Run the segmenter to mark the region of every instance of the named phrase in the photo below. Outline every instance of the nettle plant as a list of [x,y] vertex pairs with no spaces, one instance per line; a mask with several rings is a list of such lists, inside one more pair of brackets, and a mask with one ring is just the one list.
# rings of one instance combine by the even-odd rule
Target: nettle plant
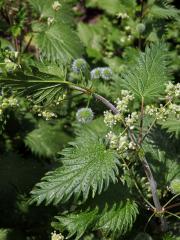
[[[170,75],[168,71],[168,55],[165,44],[161,43],[146,47],[145,52],[140,52],[136,62],[132,68],[122,75],[120,79],[123,91],[120,88],[121,96],[113,103],[97,93],[93,85],[99,78],[109,82],[113,77],[113,73],[109,67],[99,67],[90,71],[87,62],[83,59],[74,60],[72,65],[64,67],[61,77],[43,72],[33,68],[25,72],[19,69],[0,75],[2,85],[11,87],[14,91],[22,93],[31,98],[31,101],[45,104],[50,103],[75,91],[88,95],[87,105],[77,111],[76,118],[82,125],[77,132],[77,136],[70,146],[61,151],[59,162],[60,166],[48,173],[34,188],[31,193],[31,203],[41,204],[44,202],[48,205],[70,204],[69,210],[56,217],[52,225],[57,231],[68,233],[67,238],[79,239],[88,231],[98,231],[101,236],[117,239],[131,230],[138,216],[143,211],[148,212],[149,218],[144,226],[146,231],[148,223],[153,217],[157,219],[157,228],[161,232],[166,232],[169,228],[167,218],[171,216],[179,218],[173,210],[177,203],[170,205],[179,195],[179,171],[175,149],[176,139],[179,135],[179,119],[180,109],[179,105],[180,85],[170,81]],[[92,97],[104,104],[107,109],[104,113],[104,117],[96,118],[96,113],[89,106]],[[61,234],[52,233],[52,239],[63,239]],[[163,129],[167,129],[169,136]]]
[[[3,115],[8,108],[22,108],[14,95],[20,94],[25,96],[28,103],[26,108],[47,120],[59,117],[57,109],[62,107],[62,103],[71,98],[71,104],[66,106],[67,114],[78,122],[75,126],[76,137],[69,145],[59,153],[58,165],[55,170],[48,172],[31,192],[31,203],[59,206],[66,210],[57,215],[51,226],[60,233],[52,232],[52,239],[64,239],[63,235],[73,239],[81,239],[87,233],[96,232],[96,239],[123,239],[124,234],[131,239],[138,233],[135,239],[152,239],[149,235],[141,232],[146,230],[159,239],[176,239],[172,236],[163,234],[168,231],[175,233],[174,222],[179,217],[176,210],[179,193],[180,173],[178,163],[178,142],[180,131],[180,109],[179,105],[180,85],[173,83],[169,67],[169,58],[166,44],[162,42],[146,46],[145,52],[140,51],[134,64],[122,71],[120,76],[115,73],[108,67],[98,66],[92,70],[85,59],[81,58],[83,50],[78,38],[73,29],[74,23],[71,14],[71,5],[74,1],[29,0],[12,2],[19,7],[14,7],[8,16],[9,1],[1,1],[5,13],[3,21],[7,23],[14,49],[8,50],[3,48],[1,52],[0,79],[3,90],[0,99],[0,117],[3,122]],[[147,1],[148,4],[136,5],[141,14],[135,23],[137,27],[134,39],[138,38],[140,48],[151,33],[148,27],[155,29],[153,16],[159,19],[170,17],[176,18],[178,13],[171,5],[169,1]],[[39,152],[38,131],[33,140],[33,134],[29,134],[25,141],[35,152]],[[120,96],[113,102],[111,96],[105,98],[102,90],[108,91],[109,86],[110,96],[113,88]],[[58,142],[56,128],[47,128],[45,124],[43,131],[48,130],[47,136],[53,141],[51,134],[53,129],[54,141]],[[120,12],[124,7],[120,6],[118,18],[127,19],[127,11]],[[36,61],[26,55],[29,49],[35,51]],[[129,32],[128,25],[124,24],[121,28]],[[55,153],[46,151],[46,155],[51,157]],[[82,103],[76,105],[76,100],[79,96]],[[128,17],[129,25],[135,20]],[[149,226],[151,222],[155,223],[149,231]],[[106,110],[99,109],[100,103]],[[123,46],[126,50],[126,45],[124,40]],[[128,45],[133,43],[131,38]],[[75,108],[76,114],[71,113]],[[136,231],[137,224],[141,225]],[[135,29],[133,24],[131,29]]]

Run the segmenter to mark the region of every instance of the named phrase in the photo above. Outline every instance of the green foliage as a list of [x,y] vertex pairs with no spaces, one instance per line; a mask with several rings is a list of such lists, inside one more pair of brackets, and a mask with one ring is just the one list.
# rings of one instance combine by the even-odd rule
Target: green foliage
[[32,97],[35,103],[38,103],[43,101],[47,103],[47,104],[54,100],[57,100],[63,95],[64,91],[63,85],[67,85],[65,81],[64,80],[64,74],[62,71],[61,76],[57,77],[57,76],[41,72],[37,69],[35,67],[32,71],[25,73],[25,74],[20,71],[18,71],[14,74],[10,73],[6,75],[2,76],[1,74],[0,79],[0,81],[4,84],[2,85],[12,87],[21,94],[25,94]]
[[63,230],[68,230],[69,233],[67,237],[68,238],[73,237],[71,236],[76,235],[75,240],[76,240],[80,239],[85,232],[89,227],[93,226],[93,222],[95,221],[97,217],[98,209],[93,209],[95,210],[81,212],[76,214],[72,213],[64,216],[59,216],[55,217],[57,221],[52,224],[55,229],[65,231]]
[[[66,63],[70,62],[73,58],[77,58],[81,56],[83,49],[77,36],[71,26],[73,22],[71,7],[69,5],[66,1],[61,2],[59,11],[53,10],[53,6],[54,0],[49,0],[45,2],[41,0],[35,1],[31,0],[29,1],[32,6],[34,10],[36,10],[40,17],[44,21],[36,23],[33,23],[32,27],[34,32],[33,37],[33,42],[40,50],[41,56],[48,60],[52,62],[56,62],[59,64]],[[46,21],[46,23],[43,22]]]
[[164,19],[173,18],[178,19],[179,17],[179,10],[175,8],[172,4],[172,0],[158,0],[154,1],[151,1],[155,3],[156,4],[151,4],[149,11],[150,18],[151,17],[160,19]]
[[138,212],[136,203],[130,201],[128,199],[126,203],[121,203],[117,206],[115,203],[112,208],[108,210],[108,208],[106,207],[100,217],[96,225],[96,228],[102,230],[102,232],[106,235],[111,235],[113,239],[115,239],[119,237],[117,236],[123,235],[132,228],[132,226],[136,218],[136,216]]
[[32,201],[39,204],[46,199],[46,204],[50,204],[52,202],[57,205],[60,202],[65,202],[71,198],[74,195],[77,200],[82,194],[83,200],[87,200],[90,190],[93,198],[96,193],[100,194],[104,188],[106,189],[109,185],[110,181],[116,182],[116,174],[118,174],[118,161],[116,156],[114,152],[105,148],[105,145],[92,133],[82,137],[78,137],[75,142],[71,143],[72,146],[64,149],[61,153],[63,156],[62,160],[63,166],[58,168],[54,171],[50,173],[42,179],[41,183],[37,184],[35,189],[32,192]]
[[26,135],[25,142],[26,146],[30,148],[33,153],[38,155],[39,156],[50,157],[54,157],[63,147],[70,139],[70,138],[67,134],[63,133],[61,124],[55,124],[54,126],[47,123],[41,122],[40,123],[37,129],[35,129],[31,132]]
[[165,45],[160,43],[156,45],[152,45],[151,48],[147,47],[146,48],[145,53],[140,53],[139,57],[136,64],[126,73],[125,72],[122,76],[123,81],[121,85],[125,88],[132,91],[138,99],[144,98],[146,102],[147,101],[152,101],[156,97],[163,93],[165,88],[165,83],[166,83],[168,79],[167,70],[167,55]]
[[[166,0],[149,0],[145,1],[125,0],[89,0],[85,1],[69,0],[0,0],[0,132],[0,149],[1,153],[0,164],[0,239],[7,240],[23,239],[36,240],[61,238],[94,240],[145,239],[162,240],[178,239],[178,210],[180,169],[179,164],[179,85],[180,68],[179,49],[179,12],[176,1]],[[82,109],[89,109],[92,122],[85,122],[82,118]],[[98,74],[94,75],[94,69],[106,69],[106,75]],[[167,222],[168,230],[165,234],[162,223],[163,219]],[[172,78],[174,83],[165,84]],[[172,64],[168,67],[170,58]],[[52,223],[53,216],[57,216]],[[53,228],[58,231],[53,233]]]
[[162,127],[162,128],[166,129],[168,133],[174,134],[176,137],[177,138],[179,137],[180,133],[180,120],[172,117],[173,118],[168,118],[166,122],[162,122],[160,123]]
[[123,235],[132,228],[132,226],[136,218],[138,212],[136,203],[129,200],[125,201],[127,202],[122,202],[118,204],[114,204],[111,209],[106,206],[101,213],[96,207],[94,210],[77,213],[71,213],[65,216],[59,216],[55,218],[59,221],[52,224],[58,230],[63,229],[68,230],[69,234],[67,237],[69,238],[76,234],[76,240],[80,239],[80,238],[88,228],[92,228],[95,230],[101,230],[104,236],[110,236],[114,239],[118,239],[118,236]]

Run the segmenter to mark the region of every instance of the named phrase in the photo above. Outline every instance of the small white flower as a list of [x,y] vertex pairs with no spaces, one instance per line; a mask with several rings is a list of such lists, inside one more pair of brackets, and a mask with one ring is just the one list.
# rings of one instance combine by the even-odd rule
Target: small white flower
[[51,240],[64,240],[64,236],[60,233],[58,234],[54,231],[55,232],[51,233]]
[[55,11],[59,11],[62,5],[61,5],[59,1],[54,1],[54,3],[52,5],[53,10]]
[[104,114],[104,122],[107,126],[111,128],[115,125],[116,125],[117,121],[115,117],[115,115],[114,115],[109,111],[105,111]]
[[53,24],[52,23],[54,22],[54,17],[48,17],[47,22],[48,27],[49,26]]

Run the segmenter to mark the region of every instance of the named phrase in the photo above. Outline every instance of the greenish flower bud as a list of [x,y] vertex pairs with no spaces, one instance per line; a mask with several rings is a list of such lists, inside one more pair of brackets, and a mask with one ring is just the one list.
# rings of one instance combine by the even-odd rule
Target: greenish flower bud
[[138,24],[137,24],[136,28],[137,32],[142,33],[144,32],[146,28],[145,24],[141,23],[140,23]]

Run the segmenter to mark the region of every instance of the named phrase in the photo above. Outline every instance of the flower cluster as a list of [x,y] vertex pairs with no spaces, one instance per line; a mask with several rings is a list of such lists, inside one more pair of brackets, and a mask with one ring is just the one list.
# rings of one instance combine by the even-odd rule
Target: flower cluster
[[11,107],[11,108],[19,106],[18,100],[14,97],[13,96],[7,97],[0,96],[0,116],[1,116],[3,115],[3,111],[8,108]]
[[18,66],[18,65],[9,59],[7,58],[6,57],[4,61],[5,65],[5,68],[7,72],[11,72],[16,70]]
[[119,98],[115,101],[116,105],[116,107],[119,111],[119,113],[115,115],[110,112],[112,111],[105,111],[104,114],[104,121],[107,126],[111,128],[119,122],[121,122],[125,123],[125,125],[131,129],[134,129],[134,125],[136,121],[137,123],[138,117],[138,113],[136,112],[134,112],[130,114],[126,117],[123,115],[129,111],[128,106],[129,102],[133,100],[134,98],[134,97],[130,92],[126,90],[122,90],[121,93],[122,97],[121,99]]
[[100,67],[93,69],[91,72],[91,80],[96,79],[103,78],[101,79],[107,80],[111,79],[113,74],[112,70],[110,69],[112,68],[107,67],[103,67],[101,68]]
[[172,82],[168,82],[168,84],[166,84],[166,90],[165,88],[166,97],[168,100],[171,99],[180,97],[180,83],[174,84]]
[[116,125],[117,121],[118,120],[114,117],[117,115],[113,115],[110,111],[105,111],[104,114],[104,122],[107,126],[111,128],[115,125]]
[[72,64],[72,70],[73,72],[78,74],[82,72],[86,72],[85,71],[87,68],[87,63],[84,59],[80,58],[75,60],[74,60]]
[[106,138],[108,142],[110,148],[113,149],[114,149],[120,153],[125,153],[128,149],[132,150],[136,149],[136,146],[134,142],[131,141],[130,142],[126,133],[124,134],[120,134],[118,135],[111,131],[106,135]]
[[134,124],[138,121],[139,117],[138,113],[136,112],[131,112],[133,113],[129,114],[128,115],[125,119],[126,127],[127,125],[130,129],[134,129]]
[[46,121],[53,119],[51,118],[56,118],[57,116],[55,113],[47,110],[44,110],[40,107],[42,106],[34,105],[32,109],[33,112],[38,113],[36,114],[40,117],[42,117],[46,120],[48,120]]
[[126,90],[122,90],[121,92],[122,98],[120,99],[119,97],[115,102],[117,106],[117,109],[121,112],[128,112],[128,106],[129,102],[133,100],[134,98],[134,96],[129,92],[131,91]]
[[127,13],[118,12],[120,13],[117,14],[117,18],[128,19],[129,17]]
[[83,123],[88,123],[92,121],[94,116],[94,114],[92,110],[90,109],[92,108],[82,108],[78,110],[76,114],[76,118],[78,122]]
[[179,118],[180,116],[180,106],[176,104],[172,103],[170,103],[165,106],[164,107],[161,103],[159,107],[155,107],[154,105],[147,105],[145,109],[145,114],[150,115],[148,116],[152,116],[158,120],[160,120],[165,121],[168,117],[173,115],[177,118]]
[[64,240],[64,237],[61,233],[57,234],[55,230],[52,234],[51,232],[51,240]]
[[62,5],[61,5],[59,1],[54,1],[54,3],[52,5],[53,10],[55,11],[59,11]]

